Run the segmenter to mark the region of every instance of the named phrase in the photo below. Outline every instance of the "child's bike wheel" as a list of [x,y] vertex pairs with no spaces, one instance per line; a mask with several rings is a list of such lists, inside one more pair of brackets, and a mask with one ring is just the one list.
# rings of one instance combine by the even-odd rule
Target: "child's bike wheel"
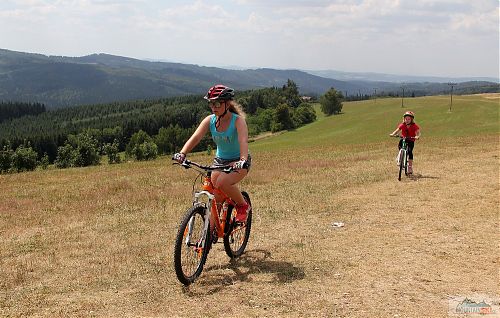
[[[209,232],[208,230],[203,238],[205,218],[205,208],[202,206],[194,206],[188,210],[182,220],[176,237],[174,253],[174,265],[177,277],[182,284],[189,285],[194,282],[197,277],[201,274],[204,265],[206,261],[210,245],[209,242]],[[205,240],[205,247],[200,246]]]
[[[251,229],[252,215],[252,208],[248,211],[247,220],[244,224],[236,224],[234,221],[234,217],[232,217],[232,213],[228,213],[227,221],[225,226],[229,226],[228,233],[224,235],[224,245],[225,251],[228,256],[232,258],[237,258],[243,254],[248,242],[250,234]],[[242,191],[242,194],[250,206],[251,207],[251,202],[248,193]]]
[[405,175],[408,176],[408,158],[407,153],[405,153],[404,168]]
[[[406,169],[404,161],[405,161],[405,154],[403,150],[400,151],[399,164],[399,171],[398,180],[401,181],[401,178],[403,169]],[[405,173],[406,175],[406,170]]]

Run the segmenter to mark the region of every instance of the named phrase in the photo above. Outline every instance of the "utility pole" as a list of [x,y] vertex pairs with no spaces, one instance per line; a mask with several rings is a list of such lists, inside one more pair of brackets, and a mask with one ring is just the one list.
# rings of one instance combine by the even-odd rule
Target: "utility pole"
[[452,100],[453,92],[453,87],[458,84],[456,83],[451,83],[451,82],[447,84],[451,87],[450,92],[450,101],[449,112],[453,111],[452,110],[452,104],[453,98]]
[[377,96],[377,88],[374,88],[374,94],[375,102],[376,104]]
[[405,90],[404,86],[401,86],[402,92],[402,97],[401,106],[403,109],[404,105],[404,88]]

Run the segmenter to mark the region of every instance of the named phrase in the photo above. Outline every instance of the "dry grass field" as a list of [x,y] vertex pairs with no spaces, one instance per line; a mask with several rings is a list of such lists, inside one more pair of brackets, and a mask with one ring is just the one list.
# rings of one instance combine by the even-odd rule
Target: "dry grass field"
[[[204,271],[196,283],[185,289],[177,280],[173,267],[173,245],[178,224],[191,199],[191,185],[196,174],[171,165],[169,157],[150,162],[138,162],[74,169],[38,171],[0,176],[0,317],[449,317],[451,299],[476,295],[499,296],[499,169],[498,98],[476,96],[472,99],[490,102],[488,128],[466,126],[466,134],[451,133],[445,128],[426,129],[415,147],[415,176],[398,181],[395,161],[397,140],[385,137],[393,130],[401,111],[388,101],[386,106],[394,120],[373,129],[385,133],[371,139],[362,129],[355,132],[361,139],[347,140],[335,135],[352,113],[363,112],[368,105],[347,104],[343,115],[333,118],[321,118],[309,127],[251,143],[254,166],[242,186],[251,194],[255,212],[248,250],[239,260],[230,262],[221,244],[216,244],[210,253]],[[422,127],[440,127],[429,114],[423,121]],[[471,106],[457,98],[456,116]],[[190,157],[196,161],[210,163],[210,156],[202,154]],[[344,222],[344,227],[334,227],[333,222]],[[471,114],[459,118],[476,118]],[[388,113],[380,111],[380,119]]]

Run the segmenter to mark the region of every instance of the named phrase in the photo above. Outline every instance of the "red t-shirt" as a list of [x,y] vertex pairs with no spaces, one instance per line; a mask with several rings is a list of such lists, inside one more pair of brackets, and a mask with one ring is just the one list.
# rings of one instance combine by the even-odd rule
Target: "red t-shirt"
[[[416,135],[416,131],[420,129],[420,128],[416,123],[412,123],[409,125],[404,124],[406,123],[401,123],[398,127],[401,131],[402,137],[415,137]],[[413,140],[414,140],[414,138],[410,138]]]

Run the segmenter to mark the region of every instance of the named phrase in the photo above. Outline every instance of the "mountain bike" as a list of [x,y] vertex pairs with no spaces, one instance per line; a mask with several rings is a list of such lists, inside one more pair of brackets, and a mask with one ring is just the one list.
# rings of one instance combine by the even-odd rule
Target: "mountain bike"
[[407,138],[397,135],[393,135],[393,137],[396,137],[402,139],[402,144],[401,148],[398,153],[397,158],[397,164],[399,168],[398,179],[400,182],[401,180],[402,172],[403,170],[406,176],[408,175],[408,157],[407,140],[411,140],[411,137],[405,137]]
[[[242,223],[235,221],[236,213],[236,203],[222,191],[214,187],[211,180],[211,171],[221,171],[225,173],[238,172],[230,166],[206,166],[186,160],[179,165],[187,169],[195,169],[198,173],[193,183],[193,200],[192,207],[187,210],[181,221],[176,238],[174,252],[174,265],[178,281],[187,286],[194,282],[200,275],[207,259],[208,254],[213,244],[217,243],[219,238],[222,238],[226,254],[231,258],[236,258],[242,255],[248,243],[251,228],[252,216],[251,201],[247,192],[241,191],[242,195],[250,206],[246,222]],[[202,182],[201,190],[196,191],[195,186],[199,178]],[[217,202],[216,197],[223,198]]]

